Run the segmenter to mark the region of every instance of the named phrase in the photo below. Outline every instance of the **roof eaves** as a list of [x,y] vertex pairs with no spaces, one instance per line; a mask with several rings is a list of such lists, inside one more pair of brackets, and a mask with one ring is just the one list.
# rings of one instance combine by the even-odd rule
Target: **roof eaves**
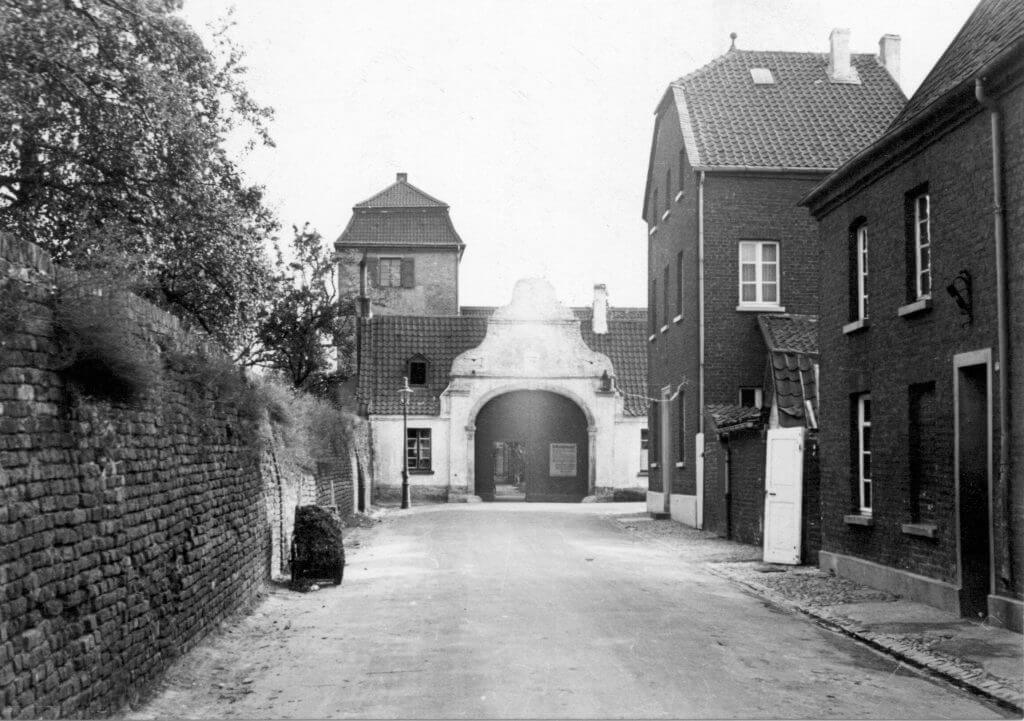
[[679,116],[680,128],[684,143],[684,147],[690,163],[695,169],[701,169],[702,164],[696,141],[696,138],[684,90],[681,86],[673,83],[671,88],[676,104],[677,112]]

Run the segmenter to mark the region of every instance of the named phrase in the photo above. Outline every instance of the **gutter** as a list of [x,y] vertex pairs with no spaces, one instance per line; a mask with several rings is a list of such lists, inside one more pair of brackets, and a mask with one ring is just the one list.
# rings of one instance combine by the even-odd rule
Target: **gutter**
[[725,165],[714,166],[703,165],[694,167],[694,169],[703,172],[738,173],[785,174],[804,174],[827,175],[835,171],[837,167],[805,167],[771,166]]
[[1003,185],[1003,148],[1002,113],[999,104],[985,92],[984,77],[979,75],[975,81],[975,98],[990,112],[991,122],[993,210],[995,253],[998,354],[998,367],[999,445],[998,474],[996,486],[997,520],[1001,530],[1005,546],[1000,563],[1000,575],[1008,582],[1012,582],[1012,566],[1009,560],[1012,552],[1011,527],[1011,507],[1009,489],[1009,448],[1010,444],[1009,391],[1008,334],[1006,247],[1004,210],[1002,205]]

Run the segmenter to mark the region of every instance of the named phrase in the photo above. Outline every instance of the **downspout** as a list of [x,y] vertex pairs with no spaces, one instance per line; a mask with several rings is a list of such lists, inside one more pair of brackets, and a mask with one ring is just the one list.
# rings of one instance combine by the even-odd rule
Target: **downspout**
[[982,76],[975,80],[975,99],[990,111],[991,125],[993,201],[996,285],[998,354],[999,456],[996,490],[999,506],[998,522],[1001,527],[1004,547],[1000,565],[1000,573],[1005,582],[1012,583],[1012,565],[1010,561],[1012,549],[1009,491],[1009,454],[1010,436],[1008,375],[1010,371],[1008,354],[1007,274],[1005,260],[1005,239],[1004,212],[1002,202],[1002,116],[998,103],[986,94]]
[[699,370],[698,393],[698,433],[704,433],[704,402],[705,348],[705,313],[704,290],[704,193],[705,171],[701,170],[698,187],[698,271],[699,341]]

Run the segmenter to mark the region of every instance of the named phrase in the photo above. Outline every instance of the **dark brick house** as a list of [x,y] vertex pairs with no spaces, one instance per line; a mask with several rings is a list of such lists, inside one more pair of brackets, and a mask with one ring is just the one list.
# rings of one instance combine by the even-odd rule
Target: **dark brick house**
[[983,0],[886,133],[827,178],[803,200],[820,223],[820,299],[822,550],[819,563],[840,573],[964,615],[983,615],[1014,628],[1021,628],[1024,445],[1021,441],[1024,399],[1019,387],[1024,367],[1024,189],[1024,4],[1019,0]]
[[[643,207],[649,230],[649,304],[648,363],[649,395],[662,401],[652,405],[649,420],[652,431],[649,510],[701,528],[707,513],[724,534],[737,529],[748,538],[759,537],[762,508],[765,446],[761,408],[766,404],[766,348],[758,321],[758,314],[810,316],[817,312],[818,286],[817,228],[813,220],[797,203],[823,178],[883,132],[906,101],[893,75],[898,71],[898,37],[885,35],[880,43],[881,55],[849,53],[849,31],[834,30],[829,53],[765,52],[733,49],[696,71],[671,83],[657,107]],[[761,447],[744,454],[753,460],[734,466],[731,486],[718,456],[719,430],[751,434]],[[738,501],[740,494],[750,500],[739,526],[723,522],[726,513],[724,488]],[[709,448],[716,456],[710,470],[703,467]],[[707,427],[717,417],[725,426]]]

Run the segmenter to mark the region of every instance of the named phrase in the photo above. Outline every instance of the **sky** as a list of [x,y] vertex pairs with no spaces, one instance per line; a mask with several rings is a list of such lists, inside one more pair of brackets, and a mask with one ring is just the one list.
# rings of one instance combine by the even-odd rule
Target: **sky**
[[643,306],[646,301],[646,227],[640,217],[655,108],[668,83],[727,51],[733,31],[740,49],[827,52],[831,28],[850,28],[852,52],[877,53],[879,37],[889,32],[901,36],[901,85],[909,97],[973,10],[977,0],[452,0],[428,2],[412,0],[185,0],[183,15],[200,33],[234,7],[232,37],[246,51],[247,83],[255,98],[277,111],[270,130],[277,147],[255,149],[240,159],[249,181],[263,185],[285,229],[308,222],[330,240],[338,238],[355,205],[393,182],[397,172],[407,172],[411,184],[449,204],[454,225],[467,246],[460,271],[460,302],[465,305],[506,305],[517,278],[542,276],[552,282],[561,301],[571,305],[589,304],[594,283],[606,283],[612,306]]

